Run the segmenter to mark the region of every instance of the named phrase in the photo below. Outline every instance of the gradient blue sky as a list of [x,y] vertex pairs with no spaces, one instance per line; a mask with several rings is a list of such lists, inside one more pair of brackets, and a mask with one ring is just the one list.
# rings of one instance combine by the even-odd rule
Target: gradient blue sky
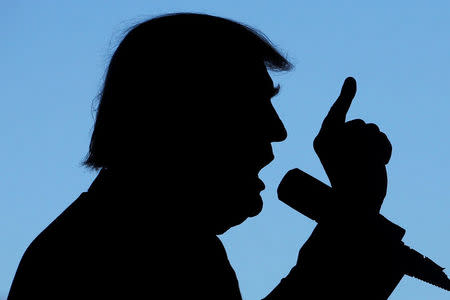
[[[274,144],[275,160],[259,174],[267,185],[262,194],[265,205],[262,213],[221,236],[237,274],[244,299],[259,299],[266,295],[293,266],[299,249],[314,228],[314,222],[288,208],[276,198],[276,187],[287,170],[298,167],[327,183],[327,178],[312,148],[312,142],[328,109],[338,94],[344,78],[352,75],[358,82],[358,92],[349,113],[349,119],[358,118],[377,123],[388,135],[393,145],[393,155],[388,167],[390,185],[382,210],[385,216],[407,229],[404,241],[445,267],[450,267],[450,206],[449,202],[450,104],[450,1],[211,1],[207,0],[171,1],[15,1],[0,2],[0,97],[1,101],[0,118],[0,299],[5,298],[21,256],[30,242],[89,185],[96,174],[79,166],[86,153],[93,124],[92,103],[99,90],[107,63],[124,30],[135,23],[163,13],[185,11],[209,13],[238,20],[262,30],[296,64],[296,70],[286,74],[274,74],[273,79],[283,87],[273,102],[288,131],[289,137],[285,142]],[[448,293],[417,280],[405,277],[389,299],[448,299]]]

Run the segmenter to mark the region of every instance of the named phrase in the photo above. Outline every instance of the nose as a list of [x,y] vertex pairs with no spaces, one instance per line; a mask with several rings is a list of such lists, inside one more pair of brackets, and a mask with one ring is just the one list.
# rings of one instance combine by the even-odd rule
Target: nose
[[272,105],[271,120],[269,130],[271,142],[280,142],[286,139],[287,137],[287,131],[277,113],[273,107]]

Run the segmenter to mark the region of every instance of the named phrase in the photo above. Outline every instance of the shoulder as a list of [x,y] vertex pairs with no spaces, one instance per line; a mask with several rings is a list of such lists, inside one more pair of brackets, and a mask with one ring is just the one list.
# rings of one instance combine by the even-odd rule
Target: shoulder
[[[45,290],[47,284],[55,284],[63,274],[60,273],[70,260],[68,250],[71,248],[69,244],[76,245],[77,236],[75,229],[80,222],[79,212],[81,205],[87,198],[87,193],[83,193],[30,243],[21,259],[11,287],[8,299],[16,299],[31,296],[27,294],[33,291],[33,297],[39,294],[39,290]],[[70,251],[76,251],[73,247]]]
[[55,249],[64,246],[64,243],[75,238],[82,233],[87,221],[91,218],[89,218],[90,211],[86,209],[87,203],[90,199],[88,193],[84,192],[37,236],[30,245],[27,250],[27,252],[34,252],[34,250],[40,250],[39,252],[46,250]]

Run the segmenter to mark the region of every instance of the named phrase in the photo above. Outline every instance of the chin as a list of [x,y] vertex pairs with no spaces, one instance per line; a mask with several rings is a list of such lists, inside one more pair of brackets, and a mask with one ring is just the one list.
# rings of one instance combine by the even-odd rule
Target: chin
[[220,226],[222,227],[217,227],[215,228],[215,232],[213,232],[217,235],[221,235],[228,231],[231,227],[234,227],[232,226],[222,226],[224,227]]
[[242,217],[238,219],[235,219],[232,221],[226,224],[221,224],[215,227],[215,234],[218,235],[220,235],[224,233],[230,229],[231,228],[239,225],[243,223],[248,217]]
[[[223,195],[220,200],[224,202],[229,202],[225,209],[221,210],[221,214],[216,215],[215,221],[217,222],[214,227],[214,231],[217,235],[221,235],[233,227],[241,224],[249,218],[256,216],[260,213],[263,207],[263,202],[260,193],[262,189],[260,188],[247,188],[245,191],[241,189],[241,190],[230,193],[227,196]],[[230,203],[230,198],[235,200]]]

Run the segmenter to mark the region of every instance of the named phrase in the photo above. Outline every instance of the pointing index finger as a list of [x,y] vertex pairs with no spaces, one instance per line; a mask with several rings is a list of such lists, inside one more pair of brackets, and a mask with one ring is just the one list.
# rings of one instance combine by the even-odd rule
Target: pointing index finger
[[343,84],[340,95],[339,96],[330,109],[322,124],[322,129],[327,129],[334,126],[338,126],[345,123],[346,115],[349,109],[353,99],[356,93],[356,80],[352,77],[347,77]]

